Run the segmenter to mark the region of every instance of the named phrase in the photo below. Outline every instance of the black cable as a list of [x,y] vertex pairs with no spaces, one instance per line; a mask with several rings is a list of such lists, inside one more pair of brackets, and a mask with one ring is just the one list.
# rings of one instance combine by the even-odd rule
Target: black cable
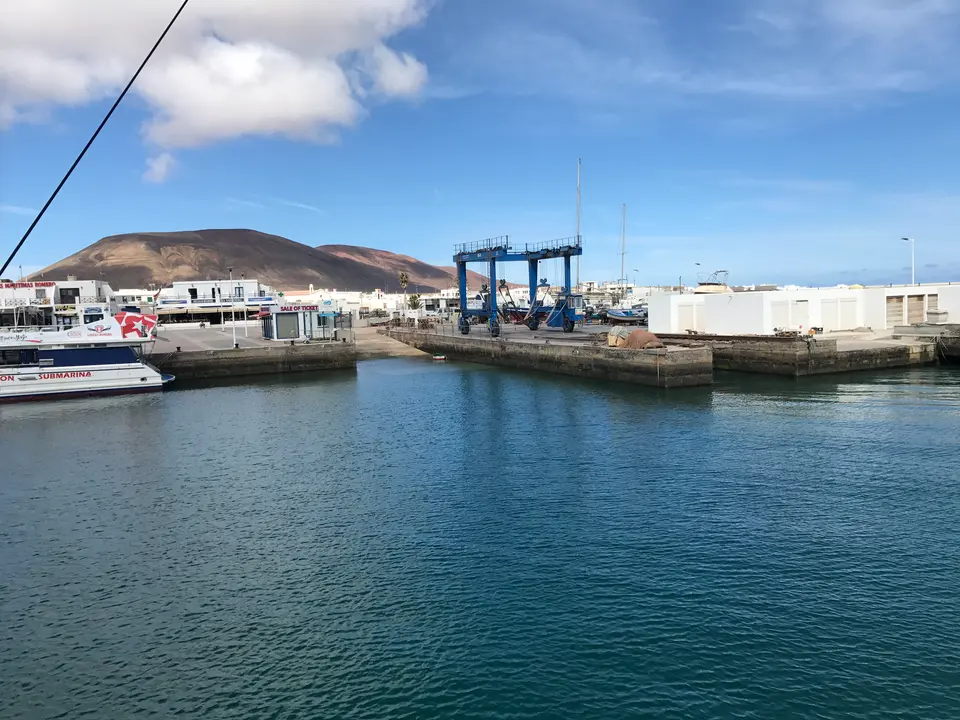
[[128,83],[75,160],[50,197],[46,202],[0,270],[0,278],[2,276],[38,223],[95,140],[134,83],[187,5],[190,0],[183,0],[182,4]]

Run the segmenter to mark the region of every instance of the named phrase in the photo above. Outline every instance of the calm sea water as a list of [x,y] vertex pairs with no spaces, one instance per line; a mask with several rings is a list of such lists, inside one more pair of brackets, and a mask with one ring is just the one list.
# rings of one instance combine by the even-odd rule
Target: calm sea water
[[356,372],[240,386],[181,389],[163,395],[0,407],[0,718],[626,718],[960,718],[960,375],[928,370],[800,381],[729,376],[713,389],[661,392],[467,365],[392,360],[364,363]]

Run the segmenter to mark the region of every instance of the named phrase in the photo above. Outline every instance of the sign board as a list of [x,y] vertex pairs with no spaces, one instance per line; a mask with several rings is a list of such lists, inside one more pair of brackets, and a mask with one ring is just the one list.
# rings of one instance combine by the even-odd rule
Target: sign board
[[318,311],[320,306],[314,305],[298,305],[296,306],[284,306],[279,308],[279,312],[287,312],[310,311]]
[[39,282],[9,282],[0,284],[0,287],[7,289],[27,289],[40,288],[53,287],[57,284],[52,281],[43,281]]

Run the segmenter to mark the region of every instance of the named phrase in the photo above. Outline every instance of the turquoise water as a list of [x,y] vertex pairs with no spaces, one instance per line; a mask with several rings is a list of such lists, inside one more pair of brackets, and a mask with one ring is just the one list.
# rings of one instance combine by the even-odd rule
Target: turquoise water
[[714,389],[655,391],[458,364],[392,360],[363,363],[356,372],[240,386],[182,389],[160,395],[1,407],[0,415],[0,718],[625,718],[960,718],[960,376],[935,369],[798,381],[725,375]]

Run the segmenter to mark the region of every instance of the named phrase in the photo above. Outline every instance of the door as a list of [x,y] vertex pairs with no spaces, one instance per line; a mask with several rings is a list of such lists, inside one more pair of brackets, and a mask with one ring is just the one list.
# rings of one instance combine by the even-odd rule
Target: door
[[826,299],[822,301],[821,324],[825,332],[835,331],[841,328],[839,322],[839,301],[836,299]]
[[927,296],[927,312],[935,312],[939,311],[938,294],[932,294]]
[[678,310],[679,326],[678,331],[681,333],[696,329],[695,324],[695,307],[692,303],[678,304]]
[[886,302],[886,327],[891,328],[903,324],[904,298],[902,297],[887,297]]
[[925,295],[916,295],[914,296],[909,296],[907,300],[907,322],[912,325],[922,323],[925,321],[924,301]]
[[791,329],[798,329],[805,332],[809,327],[809,303],[805,300],[793,301],[791,317]]
[[849,299],[842,299],[840,302],[840,311],[839,330],[851,330],[856,329],[859,325],[857,321],[857,301],[854,297]]
[[788,301],[775,301],[771,303],[771,320],[774,331],[789,329],[789,306]]

